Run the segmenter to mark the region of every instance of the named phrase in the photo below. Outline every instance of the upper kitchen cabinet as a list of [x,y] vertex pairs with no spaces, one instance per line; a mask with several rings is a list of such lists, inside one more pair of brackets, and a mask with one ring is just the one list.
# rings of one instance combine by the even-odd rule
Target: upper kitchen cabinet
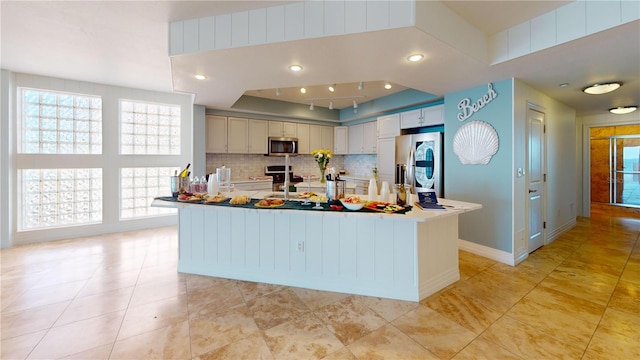
[[309,124],[297,124],[296,130],[298,141],[298,154],[310,154],[311,151],[310,146],[310,135]]
[[309,141],[310,151],[321,149],[333,149],[334,136],[333,127],[329,126],[317,125],[309,125]]
[[390,115],[382,116],[377,118],[377,128],[378,138],[393,138],[400,135],[400,114],[392,114]]
[[206,153],[227,153],[227,117],[222,116],[206,115]]
[[228,145],[228,153],[247,154],[264,154],[268,153],[267,137],[268,131],[268,121],[233,117],[228,117],[227,139]]
[[376,154],[377,144],[377,122],[369,122],[366,123],[349,126],[348,135],[348,144],[349,154]]
[[349,127],[345,126],[338,126],[334,128],[334,148],[333,150],[334,154],[347,154],[349,151]]
[[297,128],[296,123],[288,122],[273,121],[269,121],[269,136],[274,137],[297,137]]
[[433,106],[404,112],[400,114],[400,125],[401,129],[413,128],[427,126],[440,125],[444,124],[444,105]]

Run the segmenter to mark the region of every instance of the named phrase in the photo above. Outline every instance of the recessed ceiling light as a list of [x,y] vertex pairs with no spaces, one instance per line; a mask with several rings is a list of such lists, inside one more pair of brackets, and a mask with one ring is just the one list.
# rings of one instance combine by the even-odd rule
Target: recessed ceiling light
[[408,61],[413,62],[417,62],[423,59],[424,57],[424,55],[420,54],[411,54],[407,59]]
[[304,68],[300,65],[297,65],[293,64],[295,65],[290,65],[289,68],[291,71],[298,72],[302,70]]
[[583,89],[583,92],[590,94],[594,94],[598,95],[601,94],[605,94],[615,90],[619,88],[623,84],[620,82],[611,82],[613,83],[594,84]]
[[306,88],[302,87],[301,86],[300,91],[303,95],[304,94],[306,93]]
[[204,75],[200,74],[196,74],[194,77],[198,80],[205,80],[208,78]]
[[385,90],[386,88],[387,90],[392,88],[392,85],[388,82],[386,82],[384,86]]
[[636,111],[638,107],[636,106],[625,106],[623,107],[618,107],[610,109],[609,110],[611,113],[619,115],[623,114],[627,114]]

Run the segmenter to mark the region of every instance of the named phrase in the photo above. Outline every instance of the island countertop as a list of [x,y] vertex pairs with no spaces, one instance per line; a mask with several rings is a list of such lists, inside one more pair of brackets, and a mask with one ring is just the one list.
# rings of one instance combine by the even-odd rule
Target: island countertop
[[[267,209],[226,206],[224,208],[239,210],[268,211],[273,212],[282,212],[299,211],[336,216],[363,216],[374,217],[384,219],[390,216],[397,220],[403,219],[414,221],[427,221],[439,218],[463,213],[480,209],[483,205],[459,201],[442,198],[438,198],[439,203],[445,207],[445,210],[422,210],[413,205],[410,211],[402,214],[394,214],[378,212],[358,211],[352,211],[345,209],[341,211],[323,210],[314,211],[272,208]],[[155,199],[151,205],[155,207],[170,207],[174,208],[206,206],[217,206],[214,204],[206,204],[175,201],[167,201],[159,199]],[[275,192],[255,191],[235,191],[222,193],[227,197],[231,198],[235,196],[245,195],[252,199],[261,199],[272,196]],[[298,198],[296,192],[289,192],[289,201],[304,201],[304,198]],[[285,193],[279,192],[277,196],[281,196]],[[326,194],[320,193],[316,195],[323,196]],[[362,199],[366,199],[365,195]]]

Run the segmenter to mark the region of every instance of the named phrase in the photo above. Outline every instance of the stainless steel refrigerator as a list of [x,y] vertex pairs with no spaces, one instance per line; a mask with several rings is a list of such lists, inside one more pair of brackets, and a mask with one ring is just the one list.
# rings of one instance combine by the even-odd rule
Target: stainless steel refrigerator
[[442,132],[431,132],[397,136],[395,143],[395,152],[396,166],[395,183],[403,183],[411,185],[411,192],[435,191],[438,197],[444,197],[443,180],[443,163]]

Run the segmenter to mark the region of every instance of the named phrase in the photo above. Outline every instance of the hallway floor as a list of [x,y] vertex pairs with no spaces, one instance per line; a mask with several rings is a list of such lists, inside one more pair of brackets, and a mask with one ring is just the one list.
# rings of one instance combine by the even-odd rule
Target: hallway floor
[[177,231],[172,227],[23,246],[2,250],[1,309],[1,359],[10,359],[366,359],[639,359],[640,353],[640,219],[600,216],[589,219],[579,218],[577,226],[515,267],[509,266],[465,252],[460,252],[461,280],[420,303],[416,303],[182,274],[177,273]]

